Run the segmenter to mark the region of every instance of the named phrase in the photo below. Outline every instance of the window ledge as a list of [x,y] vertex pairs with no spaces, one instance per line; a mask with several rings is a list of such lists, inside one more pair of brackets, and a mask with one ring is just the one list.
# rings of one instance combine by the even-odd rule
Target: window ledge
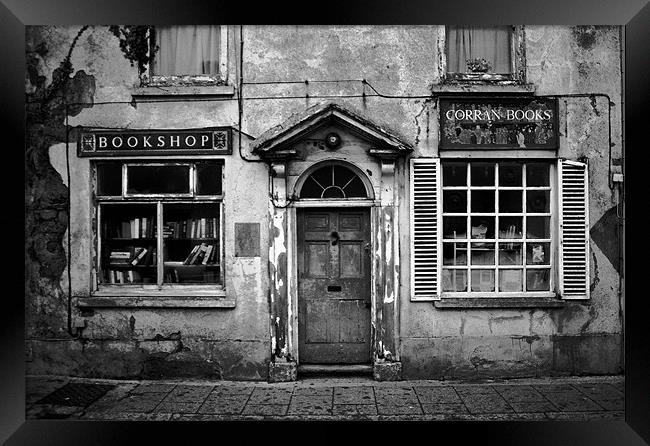
[[556,298],[538,297],[525,297],[494,298],[444,298],[434,302],[434,307],[442,309],[501,308],[560,308],[565,305],[565,301]]
[[234,86],[230,85],[147,85],[149,86],[138,87],[134,88],[132,95],[134,99],[140,97],[147,97],[164,99],[169,97],[188,96],[234,96]]
[[455,81],[453,82],[447,82],[440,84],[433,85],[432,92],[437,93],[470,93],[474,94],[479,93],[523,94],[533,94],[535,91],[535,84],[521,84],[514,81]]
[[77,306],[84,308],[91,308],[110,307],[114,308],[131,307],[156,308],[232,308],[236,306],[235,300],[226,298],[225,290],[161,290],[146,290],[142,289],[124,290],[107,289],[94,292],[90,297],[83,297],[78,299]]

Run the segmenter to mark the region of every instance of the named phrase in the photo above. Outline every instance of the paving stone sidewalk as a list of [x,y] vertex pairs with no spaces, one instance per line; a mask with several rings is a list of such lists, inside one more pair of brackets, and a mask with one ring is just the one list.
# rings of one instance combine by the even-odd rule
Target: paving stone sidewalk
[[[269,420],[550,420],[573,420],[580,421],[596,419],[624,420],[624,378],[620,376],[500,380],[477,382],[419,380],[395,382],[376,382],[369,378],[310,378],[291,383],[180,381],[139,381],[105,380],[42,376],[28,376],[26,383],[26,419],[62,418],[86,420],[156,420],[160,421]],[[93,391],[103,396],[93,396]]]

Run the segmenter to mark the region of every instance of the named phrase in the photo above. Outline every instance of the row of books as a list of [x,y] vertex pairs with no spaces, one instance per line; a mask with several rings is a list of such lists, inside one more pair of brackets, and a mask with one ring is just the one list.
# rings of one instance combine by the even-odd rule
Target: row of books
[[131,246],[129,247],[112,249],[109,256],[109,264],[113,266],[129,265],[132,266],[151,266],[156,265],[157,261],[156,254],[156,248],[151,246],[147,247],[137,247]]
[[216,244],[211,244],[201,243],[194,246],[192,250],[183,263],[185,265],[197,265],[204,264],[202,265],[213,264],[218,258],[218,250]]
[[115,284],[124,284],[143,283],[147,283],[151,282],[151,277],[145,277],[143,278],[140,272],[132,270],[119,270],[107,269],[107,275],[108,283]]
[[155,217],[141,217],[114,223],[107,226],[107,232],[106,236],[110,238],[154,238],[156,235],[156,221]]
[[163,238],[218,238],[218,222],[217,218],[193,218],[179,221],[168,221],[163,227]]

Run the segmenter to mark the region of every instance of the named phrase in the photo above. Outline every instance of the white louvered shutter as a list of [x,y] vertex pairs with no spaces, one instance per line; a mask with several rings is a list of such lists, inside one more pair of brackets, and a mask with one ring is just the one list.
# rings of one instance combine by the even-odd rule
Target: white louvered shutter
[[441,177],[440,160],[436,158],[413,158],[411,162],[410,190],[411,196],[410,236],[411,240],[411,301],[427,301],[439,299],[441,288],[440,280],[441,254],[441,215],[440,197]]
[[589,264],[588,173],[587,164],[566,160],[559,160],[558,164],[559,200],[560,207],[559,218],[560,252],[559,279],[560,277],[561,294],[564,299],[588,299],[590,283],[589,276]]

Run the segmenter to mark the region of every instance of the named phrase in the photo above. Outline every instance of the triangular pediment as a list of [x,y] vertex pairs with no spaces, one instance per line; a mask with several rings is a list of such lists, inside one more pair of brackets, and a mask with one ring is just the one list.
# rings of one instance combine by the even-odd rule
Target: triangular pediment
[[411,145],[405,142],[394,132],[369,120],[358,113],[335,103],[317,104],[307,109],[302,113],[290,116],[285,122],[266,131],[256,139],[253,145],[253,151],[263,158],[290,158],[294,154],[293,146],[309,135],[325,126],[339,126],[348,130],[371,142],[372,147],[369,151],[370,154],[384,158],[397,158],[413,151]]

